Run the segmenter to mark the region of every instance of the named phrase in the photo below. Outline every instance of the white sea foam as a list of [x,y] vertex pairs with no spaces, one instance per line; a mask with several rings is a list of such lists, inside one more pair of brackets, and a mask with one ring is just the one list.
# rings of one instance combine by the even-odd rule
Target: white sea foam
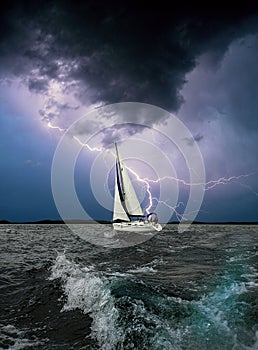
[[245,282],[247,288],[254,288],[258,287],[258,273],[255,267],[251,266],[249,269],[249,273],[245,273],[241,275],[247,282]]
[[128,273],[134,274],[138,274],[142,273],[145,274],[153,274],[158,272],[158,270],[156,267],[159,265],[164,265],[164,262],[163,257],[158,257],[160,258],[156,258],[150,262],[146,264],[140,266],[136,266],[133,268],[127,270]]
[[159,270],[157,270],[150,266],[143,266],[133,269],[131,269],[127,270],[127,272],[135,274],[141,273],[145,273],[152,274],[150,273],[155,273]]
[[[244,277],[249,281],[235,280],[226,272],[213,291],[204,295],[198,300],[189,301],[178,297],[170,297],[144,292],[144,299],[134,297],[138,294],[131,294],[125,287],[125,294],[116,298],[111,292],[116,283],[123,290],[124,277],[128,280],[133,274],[142,273],[156,273],[155,266],[161,260],[153,261],[145,265],[128,270],[126,274],[107,273],[103,274],[95,271],[92,266],[82,268],[61,254],[57,258],[52,270],[51,279],[61,278],[67,300],[62,311],[66,311],[78,308],[92,317],[91,336],[96,339],[101,350],[126,349],[136,349],[145,348],[149,350],[179,350],[188,348],[197,349],[219,348],[253,350],[257,349],[258,339],[258,331],[250,346],[250,341],[248,346],[240,341],[235,322],[242,322],[241,309],[247,306],[239,300],[239,296],[249,291],[256,276],[255,270],[248,270]],[[131,277],[132,288],[134,281]],[[241,332],[247,332],[244,328]]]
[[117,325],[118,312],[115,306],[113,297],[112,297],[109,285],[109,280],[105,277],[94,271],[90,268],[85,268],[81,269],[78,265],[70,261],[63,254],[58,256],[52,270],[51,279],[62,278],[64,291],[67,299],[62,311],[72,310],[77,308],[81,309],[84,313],[88,313],[92,317],[91,336],[97,340],[100,347],[104,350],[113,350],[116,346],[117,342],[121,340],[123,334]]
[[225,285],[220,285],[212,292],[207,295],[202,297],[197,303],[200,309],[211,322],[215,324],[219,328],[223,328],[229,332],[232,332],[228,324],[228,314],[231,310],[235,309],[237,303],[237,299],[240,294],[247,292],[246,288],[245,283],[242,282],[238,283],[234,282],[227,286]]

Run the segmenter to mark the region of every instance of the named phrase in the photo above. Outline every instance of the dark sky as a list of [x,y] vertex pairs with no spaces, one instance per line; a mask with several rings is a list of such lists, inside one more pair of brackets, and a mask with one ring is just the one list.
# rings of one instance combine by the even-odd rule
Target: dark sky
[[[152,4],[143,2],[69,1],[10,1],[0,5],[0,115],[1,157],[0,218],[17,221],[59,218],[51,193],[51,163],[57,144],[63,133],[75,120],[93,108],[117,102],[142,102],[158,106],[177,116],[191,132],[202,153],[206,170],[206,182],[223,178],[232,179],[210,189],[207,184],[203,204],[197,219],[205,221],[258,221],[258,64],[258,6],[255,1],[246,1],[227,8],[224,2],[214,2],[204,5],[198,2],[176,2],[169,5],[159,1]],[[136,115],[133,120],[123,117],[116,122],[132,122],[160,128],[169,135],[172,127],[169,117]],[[101,120],[89,120],[87,133],[91,133],[100,126],[105,127],[108,117],[103,115]],[[104,146],[116,140],[119,130],[106,130],[100,145]],[[107,218],[109,214],[93,203],[97,218]],[[128,135],[139,132],[136,128],[128,131]],[[85,188],[89,191],[89,184],[84,184]],[[187,141],[190,148],[192,139]],[[83,175],[77,176],[83,181]]]

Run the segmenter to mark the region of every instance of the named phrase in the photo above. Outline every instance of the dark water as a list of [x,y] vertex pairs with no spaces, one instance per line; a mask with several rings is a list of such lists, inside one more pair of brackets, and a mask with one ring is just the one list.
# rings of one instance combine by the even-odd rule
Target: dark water
[[179,234],[172,225],[145,243],[132,247],[120,249],[107,248],[91,245],[72,235],[66,225],[1,225],[0,230],[1,249],[0,262],[0,349],[137,349],[141,350],[164,349],[210,349],[258,349],[258,252],[258,226],[192,226],[190,231]]

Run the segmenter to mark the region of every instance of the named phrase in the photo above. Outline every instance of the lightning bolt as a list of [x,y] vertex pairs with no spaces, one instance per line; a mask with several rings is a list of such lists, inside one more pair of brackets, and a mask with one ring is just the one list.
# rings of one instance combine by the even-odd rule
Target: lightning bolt
[[252,187],[246,184],[240,183],[239,181],[239,183],[242,187],[246,188],[253,194],[257,197],[258,197],[258,193],[255,191],[254,191]]
[[[242,178],[246,178],[251,176],[257,173],[257,172],[258,171],[246,174],[241,174],[237,176],[231,176],[227,178],[223,177],[220,178],[216,180],[211,180],[205,183],[200,183],[188,182],[182,179],[179,179],[175,177],[169,176],[165,176],[160,178],[152,179],[146,177],[142,180],[144,180],[149,183],[158,183],[165,180],[171,180],[181,184],[189,187],[192,186],[203,186],[205,190],[206,191],[210,190],[219,185],[225,185],[229,183],[236,182],[243,185],[243,187],[245,187],[251,189],[251,187],[247,185],[245,185],[235,180],[238,180]],[[254,191],[252,192],[258,196],[258,194]]]
[[52,129],[56,129],[60,131],[61,132],[65,131],[65,129],[61,128],[58,126],[56,126],[52,125],[50,121],[47,123],[47,126]]
[[[140,181],[148,185],[148,189],[149,199],[151,196],[150,187],[150,183],[159,183],[162,181],[167,180],[174,181],[188,187],[195,186],[203,186],[205,192],[210,190],[220,185],[226,185],[235,182],[241,186],[248,189],[251,193],[258,197],[258,193],[250,186],[239,181],[237,181],[243,178],[247,178],[253,175],[257,174],[258,171],[246,174],[241,174],[236,176],[224,177],[215,180],[211,180],[205,183],[194,183],[185,181],[185,180],[170,176],[165,176],[161,178],[152,179],[145,177]],[[149,203],[152,204],[154,199],[159,203],[164,205],[170,209],[176,216],[179,221],[184,220],[188,219],[182,216],[177,210],[179,205],[175,206],[175,207],[168,204],[167,201],[161,201],[154,197]],[[152,205],[148,205],[148,209],[149,211]],[[180,202],[180,206],[184,203]],[[138,180],[139,175],[136,179]]]
[[[242,184],[238,181],[235,181],[242,178],[246,178],[251,176],[257,173],[257,172],[258,171],[247,174],[243,174],[236,176],[232,176],[228,178],[223,177],[216,180],[212,180],[206,183],[206,190],[209,190],[213,188],[218,185],[225,185],[231,182],[237,182],[240,184]],[[255,191],[256,195],[258,194]]]
[[[147,194],[148,194],[149,204],[147,208],[145,208],[146,213],[149,214],[150,212],[150,210],[153,205],[153,201],[149,183],[147,180],[143,179],[132,169],[125,165],[126,169],[133,174],[137,181],[142,183],[145,185]],[[87,143],[83,143],[77,136],[73,136],[73,137],[81,146],[85,147],[92,152],[101,152],[105,150],[104,148],[92,147],[90,147]],[[112,152],[110,152],[114,157],[115,159],[115,154]]]
[[105,150],[104,148],[92,147],[87,144],[88,143],[83,143],[77,136],[73,136],[73,140],[74,138],[81,146],[86,147],[89,151],[94,152],[101,152]]
[[[159,183],[166,180],[174,181],[184,186],[190,187],[193,186],[203,186],[205,192],[210,190],[220,185],[226,185],[235,182],[241,186],[248,189],[251,192],[258,198],[258,193],[253,190],[251,186],[242,183],[238,180],[249,177],[257,173],[258,171],[246,174],[235,175],[228,177],[222,177],[218,179],[209,181],[205,183],[196,183],[188,182],[182,179],[177,178],[172,176],[165,176],[160,178],[152,179],[146,177],[142,178],[137,172],[130,167],[126,166],[127,170],[134,176],[137,181],[141,183],[145,186],[148,197],[148,205],[145,209],[146,213],[149,214],[153,205],[155,201],[168,207],[176,216],[179,221],[188,219],[183,217],[183,215],[178,212],[178,208],[185,204],[183,202],[179,202],[176,206],[172,206],[167,203],[167,201],[162,201],[152,196],[151,191],[151,183]],[[88,144],[81,141],[77,136],[73,136],[73,139],[77,141],[82,147],[86,147],[89,151],[94,152],[102,152],[106,149],[102,147],[92,147]],[[58,126],[53,126],[49,120],[47,125],[49,128],[58,130],[62,132],[66,130]],[[114,153],[110,151],[113,156],[115,157]]]
[[146,191],[148,195],[149,199],[149,204],[147,208],[145,208],[145,210],[147,213],[148,215],[150,212],[150,210],[153,205],[153,200],[150,188],[150,186],[149,182],[145,179],[140,178],[140,176],[132,169],[127,166],[126,165],[127,170],[133,174],[138,182],[144,183],[144,184],[146,187]]
[[[73,140],[74,139],[82,146],[87,148],[92,152],[96,151],[98,152],[102,152],[104,149],[103,148],[91,147],[86,143],[83,143],[77,136],[73,136]],[[52,129],[56,129],[60,131],[61,132],[66,131],[66,129],[60,128],[62,127],[52,125],[50,121],[47,124],[48,127]]]
[[177,203],[177,205],[175,206],[170,206],[172,205],[168,204],[168,201],[162,201],[158,199],[155,197],[153,197],[153,201],[155,201],[159,204],[162,204],[170,209],[176,216],[178,220],[179,221],[186,220],[186,218],[176,210],[181,206],[184,206],[184,203],[182,202]]

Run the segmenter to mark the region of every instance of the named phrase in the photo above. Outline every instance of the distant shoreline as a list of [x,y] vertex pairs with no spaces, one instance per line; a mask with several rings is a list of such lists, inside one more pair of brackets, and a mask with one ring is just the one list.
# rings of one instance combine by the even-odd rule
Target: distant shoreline
[[[67,224],[65,223],[72,224],[111,224],[113,223],[109,221],[99,220],[68,220],[65,222],[62,220],[51,220],[47,219],[47,220],[32,221],[18,222],[11,222],[7,220],[0,220],[0,224],[52,224]],[[190,224],[199,225],[258,225],[258,221],[254,222],[205,222],[195,221]],[[165,224],[172,224],[177,225],[180,223],[176,221],[172,221]],[[188,224],[188,222],[181,222],[181,224]]]

